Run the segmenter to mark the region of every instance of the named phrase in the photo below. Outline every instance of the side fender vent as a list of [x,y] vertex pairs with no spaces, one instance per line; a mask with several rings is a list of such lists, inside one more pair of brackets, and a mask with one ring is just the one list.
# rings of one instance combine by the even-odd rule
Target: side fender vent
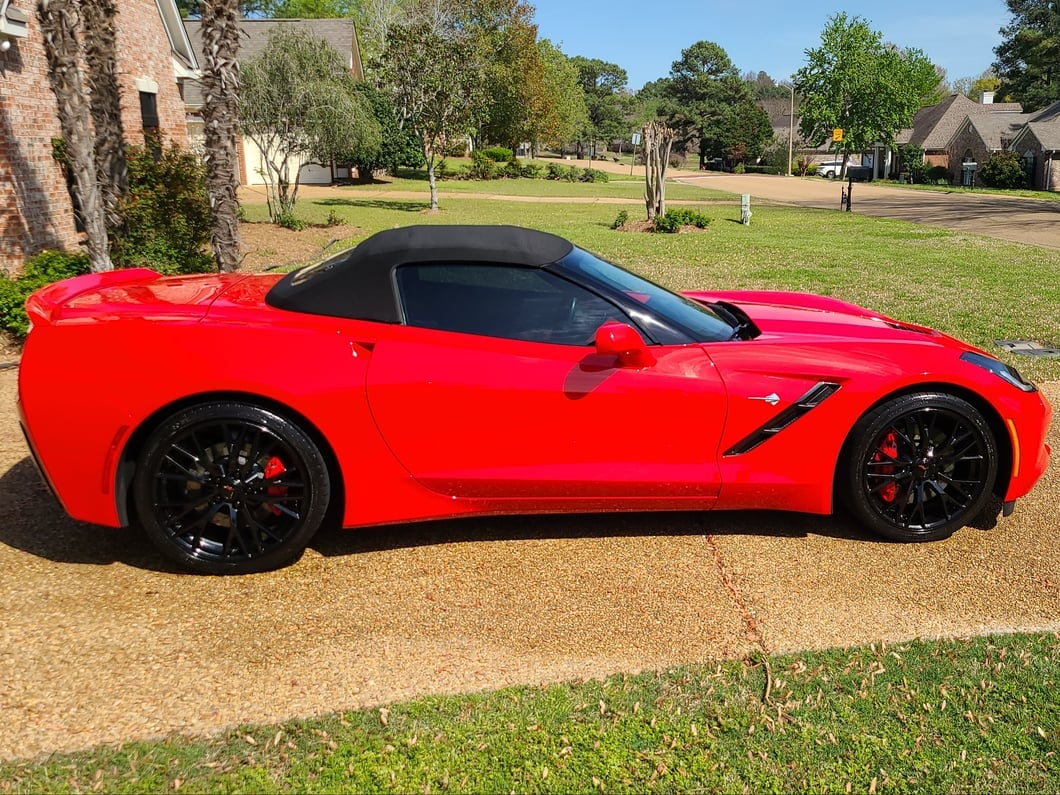
[[782,431],[817,406],[841,388],[839,384],[831,382],[822,382],[815,385],[794,403],[779,413],[768,422],[731,447],[722,454],[726,457],[737,456],[751,451]]

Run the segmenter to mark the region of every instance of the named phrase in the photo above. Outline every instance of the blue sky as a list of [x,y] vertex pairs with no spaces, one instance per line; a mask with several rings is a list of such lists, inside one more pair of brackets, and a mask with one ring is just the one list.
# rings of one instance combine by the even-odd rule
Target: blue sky
[[999,29],[1010,20],[1004,0],[891,0],[887,2],[795,3],[778,0],[714,0],[677,3],[639,0],[612,0],[589,3],[579,0],[528,0],[535,8],[539,37],[551,39],[568,55],[582,55],[612,62],[627,70],[630,89],[639,89],[645,82],[668,75],[672,62],[680,57],[681,50],[700,40],[713,41],[723,48],[740,71],[764,71],[777,80],[785,79],[805,63],[805,50],[819,45],[821,32],[830,17],[839,12],[862,17],[890,43],[922,49],[933,62],[945,69],[949,80],[981,74],[994,60],[993,48],[1000,43]]

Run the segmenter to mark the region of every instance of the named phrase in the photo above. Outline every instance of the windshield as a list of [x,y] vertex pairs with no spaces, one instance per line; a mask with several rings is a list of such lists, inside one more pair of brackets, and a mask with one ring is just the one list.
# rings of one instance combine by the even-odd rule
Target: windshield
[[[641,327],[660,342],[714,342],[732,339],[734,326],[709,307],[674,293],[646,279],[603,260],[575,246],[572,252],[558,262],[556,266],[574,275],[581,281],[615,297],[622,296],[624,307]],[[667,327],[682,333],[687,339],[674,339],[672,333],[666,334]]]

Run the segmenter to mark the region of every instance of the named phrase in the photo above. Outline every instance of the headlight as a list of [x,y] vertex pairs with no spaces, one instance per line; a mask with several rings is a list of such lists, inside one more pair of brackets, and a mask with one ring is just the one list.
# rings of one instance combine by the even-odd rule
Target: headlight
[[979,353],[968,351],[960,355],[961,360],[982,368],[996,375],[1010,384],[1025,392],[1034,392],[1038,389],[1034,384],[1024,379],[1016,369],[992,357]]

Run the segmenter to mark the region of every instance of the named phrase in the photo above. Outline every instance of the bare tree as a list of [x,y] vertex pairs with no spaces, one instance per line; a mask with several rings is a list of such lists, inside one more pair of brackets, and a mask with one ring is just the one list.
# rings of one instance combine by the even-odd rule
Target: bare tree
[[202,83],[204,98],[202,112],[204,127],[207,186],[213,217],[211,237],[215,261],[222,272],[236,271],[241,260],[238,214],[238,145],[240,72],[237,58],[239,47],[239,0],[204,0],[202,7],[202,29],[204,60]]
[[96,273],[114,269],[110,258],[104,202],[97,179],[92,128],[92,120],[86,88],[79,65],[81,54],[78,33],[81,23],[79,9],[75,0],[40,0],[37,11],[48,61],[50,82],[57,101],[58,115],[74,182],[74,188],[87,238],[87,251],[90,269]]
[[128,172],[120,107],[120,91],[116,61],[116,32],[115,19],[117,12],[113,0],[82,0],[86,80],[89,90],[90,108],[94,126],[96,169],[105,210],[107,227],[111,233],[118,231],[122,223],[118,204],[128,194]]
[[666,211],[665,202],[665,177],[671,150],[675,135],[673,130],[660,121],[654,120],[644,126],[644,151],[646,166],[645,176],[646,180],[645,199],[649,221],[654,221],[656,217],[664,215]]

